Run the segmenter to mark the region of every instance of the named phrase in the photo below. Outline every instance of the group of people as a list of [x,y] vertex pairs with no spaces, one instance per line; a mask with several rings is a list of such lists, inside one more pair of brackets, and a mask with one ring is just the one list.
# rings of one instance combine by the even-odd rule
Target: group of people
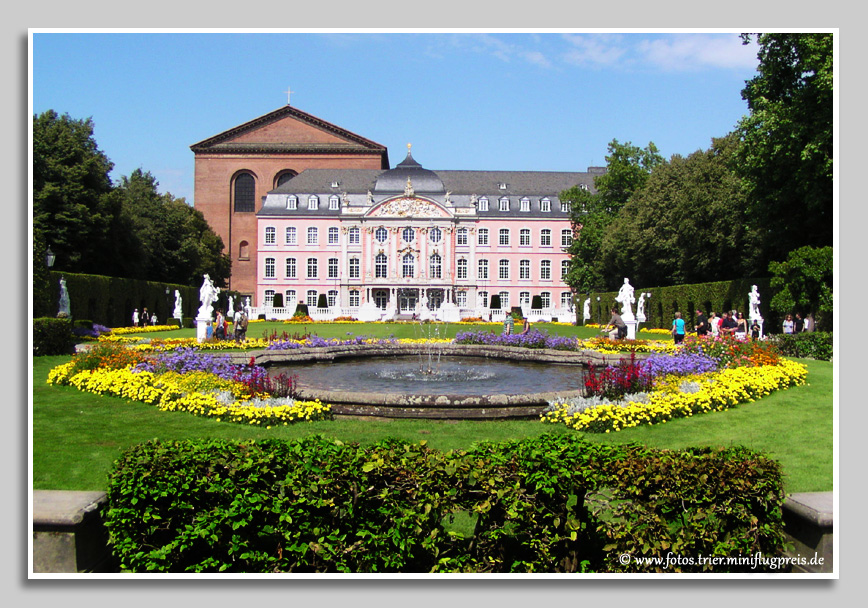
[[814,321],[812,315],[809,314],[803,318],[799,313],[795,313],[795,320],[792,315],[788,314],[783,322],[782,329],[784,334],[793,334],[806,332],[810,332],[814,330]]
[[[513,335],[515,327],[515,321],[512,314],[507,314],[504,320],[503,335]],[[529,321],[526,316],[523,320],[523,326],[522,331],[517,335],[524,335],[528,334],[530,329],[530,325]]]
[[157,323],[157,318],[156,313],[149,315],[147,307],[144,307],[140,315],[138,308],[134,309],[132,317],[132,327],[145,327],[149,324],[155,326]]
[[[236,342],[240,342],[245,341],[249,318],[245,309],[238,309],[234,313],[232,322],[233,326],[233,337]],[[215,323],[212,327],[213,337],[219,340],[225,340],[229,334],[229,321],[226,317],[221,309],[216,310],[216,318]]]

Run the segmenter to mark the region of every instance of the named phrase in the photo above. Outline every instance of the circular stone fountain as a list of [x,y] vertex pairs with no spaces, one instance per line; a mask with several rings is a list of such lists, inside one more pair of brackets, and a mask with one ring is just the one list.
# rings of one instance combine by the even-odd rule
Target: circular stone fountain
[[318,399],[331,405],[335,415],[428,418],[475,419],[524,417],[538,417],[552,399],[573,397],[582,395],[584,372],[588,365],[605,365],[619,358],[588,351],[579,352],[483,345],[379,343],[375,344],[333,346],[290,350],[269,350],[244,354],[248,363],[252,354],[256,363],[267,367],[271,375],[286,373],[300,376],[298,398],[304,400]]

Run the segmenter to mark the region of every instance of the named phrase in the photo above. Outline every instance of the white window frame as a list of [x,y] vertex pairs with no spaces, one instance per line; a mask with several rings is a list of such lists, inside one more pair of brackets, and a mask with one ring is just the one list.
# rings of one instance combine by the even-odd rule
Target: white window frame
[[350,279],[356,279],[360,278],[360,259],[356,257],[348,259],[348,274]]
[[551,202],[549,198],[544,198],[540,200],[540,211],[546,213],[551,212]]
[[314,257],[307,259],[306,268],[306,279],[318,279],[318,259]]
[[276,245],[276,228],[273,226],[266,226],[265,229],[265,245]]
[[318,227],[308,227],[307,232],[307,245],[318,245]]
[[468,245],[468,236],[469,232],[467,228],[459,228],[456,232],[456,245]]
[[498,263],[498,276],[499,280],[509,280],[510,276],[510,265],[508,259],[500,259]]
[[264,265],[264,278],[270,279],[276,278],[276,259],[272,257],[266,257]]
[[523,259],[519,261],[519,280],[529,280],[531,277],[531,261],[528,259]]
[[408,253],[402,256],[401,264],[402,278],[415,278],[415,258],[412,254]]
[[384,227],[378,227],[374,233],[374,237],[377,242],[381,243],[385,243],[388,239],[388,230]]
[[478,211],[488,211],[489,209],[489,201],[487,197],[483,197],[479,199],[478,200],[477,207]]
[[468,260],[465,258],[460,258],[456,260],[456,271],[457,279],[468,279]]
[[487,259],[479,259],[477,265],[478,267],[477,278],[483,280],[488,280],[489,276],[489,264]]
[[285,263],[285,277],[288,279],[293,279],[297,278],[297,261],[295,257],[291,258],[286,258]]
[[526,197],[523,197],[520,201],[520,211],[523,212],[530,212],[530,199]]
[[337,245],[340,243],[339,230],[337,227],[329,227],[327,233],[328,245]]
[[308,199],[308,210],[318,210],[319,204],[319,197],[315,195],[310,195]]
[[339,278],[339,258],[328,258],[327,263],[327,275],[329,279],[334,279]]
[[356,245],[360,244],[360,228],[357,226],[353,226],[348,229],[348,243],[351,245]]
[[569,247],[571,245],[573,238],[573,233],[572,229],[565,228],[561,230],[561,246],[565,248]]
[[509,246],[510,242],[510,228],[500,228],[498,234],[498,246]]
[[336,195],[331,195],[329,199],[329,210],[340,210],[340,198]]
[[551,260],[544,259],[540,261],[540,280],[545,281],[550,281],[552,276],[551,269]]
[[551,229],[545,228],[540,230],[540,246],[547,247],[551,247],[551,233],[552,233]]
[[285,244],[293,246],[297,245],[297,232],[296,227],[286,227],[285,232]]
[[500,212],[508,212],[510,209],[510,201],[508,197],[501,197],[498,202],[499,202],[499,208],[498,206]]
[[489,232],[488,228],[479,228],[477,234],[477,244],[480,246],[489,246]]
[[388,278],[388,258],[385,254],[381,253],[375,256],[374,265],[375,273],[375,278]]

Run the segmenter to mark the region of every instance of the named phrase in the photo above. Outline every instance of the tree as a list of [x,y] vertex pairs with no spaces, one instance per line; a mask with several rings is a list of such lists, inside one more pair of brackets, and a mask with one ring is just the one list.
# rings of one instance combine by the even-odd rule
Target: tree
[[41,232],[47,243],[57,255],[56,269],[69,271],[99,273],[106,258],[105,249],[110,239],[110,227],[119,210],[111,196],[112,184],[109,174],[114,165],[98,147],[93,137],[92,119],[76,120],[67,115],[59,116],[54,110],[49,110],[33,118],[33,212],[34,230]]
[[605,275],[600,254],[603,238],[611,223],[633,194],[642,187],[655,167],[665,162],[652,142],[644,150],[627,143],[622,145],[615,139],[608,145],[607,172],[596,177],[594,183],[596,194],[577,186],[560,193],[561,200],[569,202],[571,207],[571,218],[575,236],[569,248],[570,262],[565,281],[575,291],[580,293],[607,287],[615,288],[622,278]]
[[140,279],[194,285],[207,273],[217,286],[224,286],[230,273],[230,261],[223,252],[224,246],[221,238],[212,231],[201,212],[193,209],[182,199],[176,199],[169,193],[159,194],[157,180],[148,172],[136,168],[129,177],[123,176],[117,190],[122,201],[124,222],[134,236],[130,245],[133,258],[126,267],[127,276]]
[[714,139],[709,150],[696,152],[685,158],[675,155],[667,162],[658,165],[642,187],[634,193],[611,224],[601,244],[602,269],[607,276],[629,276],[639,285],[656,286],[726,280],[763,274],[766,268],[758,266],[760,242],[757,233],[743,221],[747,207],[742,182],[731,167],[739,146],[738,135],[731,134],[723,138]]
[[772,310],[781,314],[796,312],[811,313],[816,317],[818,329],[831,329],[833,306],[833,247],[817,248],[806,246],[790,252],[785,262],[772,262],[768,267],[773,276],[770,283],[772,287],[778,290],[772,298],[769,304]]
[[[752,204],[748,218],[756,227],[763,228],[768,260],[782,259],[789,251],[805,245],[820,247],[832,245],[833,229],[833,41],[831,33],[776,33],[757,35],[759,64],[757,76],[746,83],[742,96],[747,102],[750,114],[742,119],[738,127],[744,144],[740,152],[739,167],[749,187]],[[753,36],[745,33],[743,40],[747,44]]]

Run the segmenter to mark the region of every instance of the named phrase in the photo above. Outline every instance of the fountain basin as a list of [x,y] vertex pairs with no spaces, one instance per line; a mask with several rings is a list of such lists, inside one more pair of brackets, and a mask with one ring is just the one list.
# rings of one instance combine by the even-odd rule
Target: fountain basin
[[575,389],[502,391],[496,386],[484,392],[475,392],[462,385],[462,391],[451,391],[446,387],[433,392],[420,390],[369,390],[363,378],[359,380],[359,387],[351,390],[326,388],[331,365],[342,365],[342,360],[378,357],[404,362],[423,361],[435,357],[451,357],[474,358],[481,362],[494,359],[511,362],[512,370],[507,372],[518,376],[530,374],[532,365],[547,364],[566,367],[578,377],[588,365],[601,366],[617,363],[621,356],[601,354],[593,351],[566,351],[485,345],[470,345],[446,343],[428,344],[381,343],[375,344],[333,346],[292,350],[266,350],[232,355],[240,363],[248,363],[252,355],[255,362],[268,368],[270,373],[291,372],[294,364],[322,363],[320,388],[310,388],[301,381],[298,397],[305,400],[317,399],[330,404],[335,415],[401,418],[486,419],[539,417],[552,399],[578,396],[582,394],[581,381],[575,382]]

